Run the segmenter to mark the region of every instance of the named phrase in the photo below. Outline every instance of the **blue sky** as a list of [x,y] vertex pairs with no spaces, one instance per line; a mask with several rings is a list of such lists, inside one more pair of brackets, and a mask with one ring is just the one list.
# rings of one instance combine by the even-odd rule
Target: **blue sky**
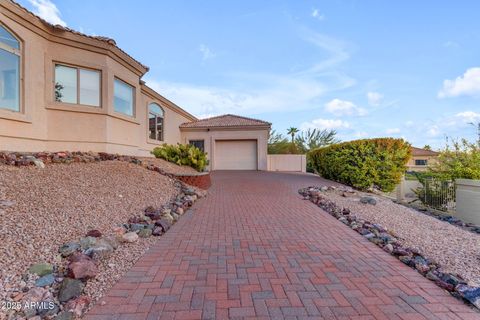
[[274,129],[285,134],[287,127],[336,129],[342,140],[384,136],[403,137],[418,147],[427,144],[437,147],[444,146],[445,136],[475,138],[475,129],[468,122],[480,122],[480,18],[480,1],[371,1],[367,0],[299,1],[181,1],[168,1],[20,0],[21,4],[54,23],[62,23],[87,34],[108,36],[115,39],[120,47],[149,67],[150,71],[144,78],[148,85],[199,117],[231,113],[272,121]]

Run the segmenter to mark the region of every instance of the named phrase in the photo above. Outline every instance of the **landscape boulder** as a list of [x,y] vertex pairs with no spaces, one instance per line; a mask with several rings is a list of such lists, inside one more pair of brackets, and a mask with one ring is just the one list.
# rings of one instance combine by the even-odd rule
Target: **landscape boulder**
[[70,242],[63,245],[59,248],[59,252],[62,256],[63,257],[67,257],[74,253],[80,249],[80,244],[77,242]]
[[364,204],[376,205],[377,204],[377,200],[373,197],[369,196],[364,196],[360,198],[360,202]]
[[45,263],[38,263],[33,265],[29,268],[29,272],[35,274],[36,274],[41,277],[42,276],[52,273],[53,273],[53,267],[51,264]]
[[138,241],[138,236],[136,232],[129,232],[122,235],[122,240],[123,242],[132,243]]
[[84,283],[80,280],[69,278],[65,278],[62,282],[59,289],[58,296],[58,300],[61,302],[66,302],[81,295],[82,292],[84,288]]
[[102,233],[98,230],[94,229],[89,231],[88,231],[86,235],[87,237],[91,237],[98,238],[102,237]]
[[83,295],[69,301],[65,304],[64,309],[65,310],[74,314],[75,316],[80,317],[82,316],[88,307],[90,303],[90,299],[86,296],[83,296]]
[[462,298],[468,301],[476,307],[480,309],[480,287],[471,287],[467,285],[463,284],[461,284],[456,287],[456,291],[459,293]]
[[38,287],[43,287],[50,286],[54,283],[55,279],[54,275],[51,273],[41,277],[35,281],[35,285]]
[[97,239],[96,237],[86,236],[88,237],[81,238],[79,242],[82,249],[85,250],[91,247],[96,244]]
[[94,261],[88,257],[80,260],[69,263],[68,268],[68,274],[71,278],[76,279],[87,279],[94,278],[98,273],[98,269]]

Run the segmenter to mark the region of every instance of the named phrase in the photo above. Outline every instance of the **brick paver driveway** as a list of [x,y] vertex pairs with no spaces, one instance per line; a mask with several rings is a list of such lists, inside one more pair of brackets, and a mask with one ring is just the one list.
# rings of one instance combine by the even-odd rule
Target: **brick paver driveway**
[[478,319],[479,315],[420,275],[383,251],[308,201],[302,200],[296,191],[301,187],[322,183],[322,179],[310,175],[258,172],[214,172],[213,184],[208,197],[197,202],[191,212],[187,214],[141,258],[131,270],[107,293],[105,305],[97,304],[88,315],[87,319],[226,319],[230,318],[315,319]]

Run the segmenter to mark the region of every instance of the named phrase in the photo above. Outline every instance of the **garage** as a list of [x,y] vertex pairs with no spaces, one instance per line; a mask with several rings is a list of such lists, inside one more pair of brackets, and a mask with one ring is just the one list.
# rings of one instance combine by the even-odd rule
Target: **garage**
[[257,170],[258,166],[257,145],[257,140],[215,140],[215,160],[214,162],[215,170]]
[[211,171],[220,170],[268,170],[267,154],[269,133],[271,128],[271,124],[265,121],[231,114],[227,114],[198,120],[181,124],[180,127],[183,143],[194,145],[206,153],[209,163],[206,169]]

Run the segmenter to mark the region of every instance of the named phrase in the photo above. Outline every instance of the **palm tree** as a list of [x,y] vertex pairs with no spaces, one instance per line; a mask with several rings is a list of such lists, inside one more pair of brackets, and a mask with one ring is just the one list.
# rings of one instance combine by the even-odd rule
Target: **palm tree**
[[287,130],[287,134],[290,135],[291,135],[292,143],[294,143],[295,134],[299,132],[298,128],[292,127],[291,127]]

